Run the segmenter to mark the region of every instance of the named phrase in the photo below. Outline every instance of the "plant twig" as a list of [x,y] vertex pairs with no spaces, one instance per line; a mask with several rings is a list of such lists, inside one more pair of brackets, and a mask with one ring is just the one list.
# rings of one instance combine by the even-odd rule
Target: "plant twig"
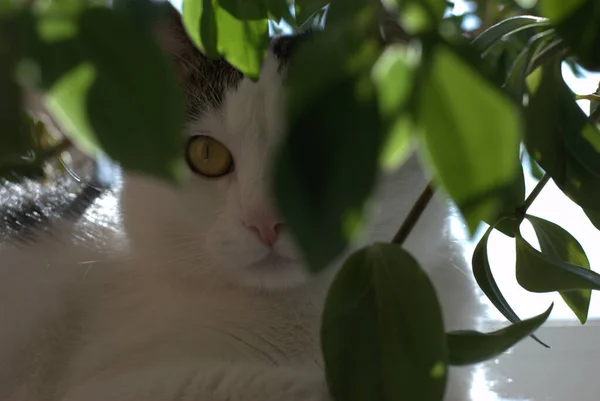
[[599,106],[594,109],[594,110],[589,116],[590,120],[594,123],[596,123],[600,121],[600,106]]
[[537,197],[551,177],[546,173],[544,175],[526,199],[524,203],[521,207],[517,209],[518,214],[524,217],[528,209]]
[[406,240],[416,225],[420,217],[428,205],[433,196],[435,191],[431,182],[430,181],[414,205],[397,233],[392,240],[392,243],[402,245]]

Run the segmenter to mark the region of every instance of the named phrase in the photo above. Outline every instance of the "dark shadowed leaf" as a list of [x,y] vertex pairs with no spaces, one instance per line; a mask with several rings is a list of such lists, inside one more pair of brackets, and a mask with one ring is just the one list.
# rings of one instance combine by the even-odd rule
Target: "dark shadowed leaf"
[[314,14],[330,3],[330,0],[295,0],[294,6],[295,6],[296,21],[299,26],[304,24]]
[[[266,0],[217,0],[219,5],[230,14],[238,20],[261,20],[267,18],[267,11],[268,9]],[[284,3],[284,0],[280,1]]]
[[[540,218],[528,215],[526,217],[532,224],[540,244],[541,252],[547,256],[590,270],[590,265],[584,250],[577,240],[561,227],[553,223]],[[582,324],[586,323],[591,295],[591,290],[580,290],[578,291],[564,291],[560,293],[563,299],[575,314]],[[541,279],[546,280],[549,276],[545,275]]]
[[[477,282],[484,293],[492,303],[507,319],[513,323],[521,322],[521,320],[508,303],[501,292],[493,276],[489,262],[487,250],[487,245],[489,236],[493,229],[493,226],[490,226],[475,248],[472,259],[473,274]],[[532,334],[531,337],[543,346],[548,347],[548,346]]]
[[77,143],[89,151],[99,144],[107,154],[127,169],[172,179],[180,176],[182,169],[182,134],[183,110],[182,97],[170,64],[156,42],[149,26],[145,30],[141,24],[132,24],[129,19],[131,14],[103,8],[91,8],[84,11],[78,19],[78,34],[76,38],[65,39],[71,44],[66,48],[54,44],[37,48],[42,52],[54,52],[51,58],[47,53],[39,56],[42,61],[64,57],[73,59],[73,54],[56,53],[57,49],[75,51],[85,61],[61,76],[49,89],[49,107],[69,136]]
[[203,53],[213,58],[221,55],[231,64],[252,79],[257,79],[268,47],[268,21],[266,17],[260,19],[244,20],[233,15],[227,10],[220,6],[218,0],[204,0],[200,1],[186,0],[183,4],[183,20],[187,31],[193,41]]
[[437,401],[442,399],[446,382],[447,348],[440,306],[434,289],[426,274],[412,257],[399,246],[391,244],[376,244],[356,252],[347,260],[331,286],[324,311],[321,333],[321,342],[324,355],[327,380],[334,398],[346,401],[362,401],[367,400],[390,401],[402,400]]
[[532,36],[520,53],[515,59],[509,71],[504,85],[507,92],[521,105],[526,88],[525,84],[525,80],[531,71],[532,60],[545,48],[556,39],[556,35],[552,31],[548,30]]
[[586,215],[590,221],[596,228],[600,230],[600,212],[593,211],[591,210],[583,209]]
[[537,69],[530,77],[529,89],[530,93],[529,102],[525,109],[526,127],[525,144],[529,153],[536,161],[552,178],[558,187],[568,196],[579,205],[590,210],[600,211],[600,134],[577,105],[573,95],[562,79],[561,70],[561,57],[556,57],[550,62]]
[[446,46],[439,43],[433,50],[431,64],[420,88],[418,116],[418,123],[422,131],[428,158],[435,168],[436,175],[452,198],[456,202],[467,222],[472,233],[481,221],[489,221],[497,217],[502,208],[504,195],[513,187],[518,171],[515,161],[519,150],[520,122],[516,107],[502,92],[490,83],[472,66]]
[[600,29],[600,3],[596,0],[572,0],[568,1],[560,0],[540,0],[539,10],[546,16],[549,17],[556,28],[559,34],[569,45],[571,50],[577,57],[580,64],[585,68],[591,70],[596,70],[600,69]]
[[358,13],[362,18],[355,23],[333,28],[325,34],[316,34],[299,48],[290,70],[288,95],[289,133],[277,156],[275,172],[275,190],[280,209],[297,239],[310,266],[315,271],[324,268],[359,231],[364,203],[370,194],[377,171],[379,157],[384,137],[380,124],[376,90],[371,80],[371,70],[380,52],[379,43],[366,32],[371,32],[370,20],[375,15],[369,6]]
[[518,322],[499,330],[489,333],[483,333],[476,331],[464,330],[466,331],[455,331],[447,333],[447,337],[449,357],[449,364],[458,366],[479,363],[495,357],[503,353],[534,332],[546,321],[552,310],[553,303],[545,312],[537,316]]
[[[516,274],[517,280],[522,287],[531,292],[541,292],[568,291],[588,289],[600,289],[600,275],[588,269],[563,261],[548,254],[537,251],[518,234],[516,238],[517,259]],[[582,259],[572,241],[569,249],[560,250],[554,252],[568,255],[572,258]],[[569,242],[554,246],[567,246]],[[544,237],[546,241],[550,241],[552,237]]]
[[472,41],[472,45],[476,47],[479,52],[484,52],[496,43],[507,36],[525,29],[541,27],[548,25],[549,23],[546,19],[533,16],[518,16],[506,19],[490,27],[483,32]]

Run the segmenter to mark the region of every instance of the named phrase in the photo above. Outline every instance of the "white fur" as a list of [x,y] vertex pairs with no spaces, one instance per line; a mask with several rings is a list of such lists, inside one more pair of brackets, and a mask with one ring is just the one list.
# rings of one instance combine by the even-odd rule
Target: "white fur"
[[[243,222],[250,213],[277,215],[269,192],[270,158],[284,127],[279,75],[274,57],[270,56],[257,83],[245,79],[237,89],[228,93],[220,110],[213,110],[189,124],[187,135],[210,135],[227,146],[235,159],[235,172],[218,180],[192,176],[182,189],[146,177],[125,174],[122,207],[125,238],[108,232],[110,253],[91,245],[72,245],[72,233],[78,226],[65,225],[59,237],[48,238],[31,248],[0,248],[0,400],[122,401],[141,400],[240,401],[328,401],[319,347],[318,331],[323,299],[335,268],[317,277],[309,277],[288,231],[284,229],[273,250],[289,261],[260,263],[270,251]],[[460,249],[447,235],[448,207],[436,198],[406,245],[432,276],[442,301],[448,329],[472,328],[477,311],[473,282],[464,271]],[[411,158],[399,171],[382,176],[376,192],[372,219],[361,242],[389,241],[427,182],[416,158]],[[448,400],[467,400],[468,371],[452,371]]]

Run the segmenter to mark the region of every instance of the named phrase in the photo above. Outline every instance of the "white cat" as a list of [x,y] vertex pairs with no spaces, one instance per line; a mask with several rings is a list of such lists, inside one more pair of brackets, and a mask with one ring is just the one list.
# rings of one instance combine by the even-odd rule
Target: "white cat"
[[[318,333],[323,300],[335,268],[313,278],[308,274],[295,245],[269,194],[270,157],[285,128],[281,94],[283,68],[297,38],[285,37],[274,40],[259,81],[251,82],[222,61],[208,61],[197,52],[183,31],[177,14],[158,29],[163,46],[171,54],[188,97],[189,119],[185,134],[190,137],[188,159],[197,173],[180,189],[144,176],[124,173],[122,187],[98,196],[79,219],[58,217],[77,200],[59,191],[52,194],[52,207],[44,204],[43,187],[30,183],[28,188],[6,185],[2,194],[6,198],[3,213],[5,245],[0,245],[0,400],[96,401],[169,400],[212,401],[329,401],[320,353]],[[405,245],[427,269],[441,297],[448,329],[472,328],[479,309],[471,276],[465,270],[461,250],[448,236],[448,206],[435,199]],[[381,177],[375,197],[376,208],[361,244],[391,239],[427,182],[415,156],[396,172]],[[452,369],[447,400],[468,400],[468,370]],[[37,190],[36,203],[24,202]],[[212,155],[202,154],[208,145]],[[35,222],[37,229],[23,228]]]

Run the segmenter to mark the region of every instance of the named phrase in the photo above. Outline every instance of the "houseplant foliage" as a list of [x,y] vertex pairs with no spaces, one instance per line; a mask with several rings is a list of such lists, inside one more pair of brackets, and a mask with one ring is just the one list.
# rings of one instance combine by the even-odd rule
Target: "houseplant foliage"
[[[277,155],[274,184],[278,202],[313,271],[318,272],[342,252],[358,228],[378,170],[394,167],[418,144],[421,158],[432,173],[432,180],[391,243],[370,245],[347,258],[330,290],[323,316],[322,345],[330,390],[337,401],[396,400],[402,399],[441,400],[445,391],[447,366],[477,363],[498,355],[535,331],[547,318],[552,308],[533,318],[521,321],[495,284],[488,259],[487,240],[494,229],[514,238],[517,253],[516,278],[521,287],[534,292],[559,292],[582,324],[586,321],[591,291],[600,288],[600,276],[592,271],[582,246],[559,225],[528,214],[527,209],[550,179],[600,227],[600,145],[598,92],[584,97],[593,102],[589,118],[575,103],[576,97],[562,80],[561,65],[600,70],[600,3],[594,0],[471,1],[471,11],[458,17],[448,13],[454,5],[447,0],[296,0],[183,0],[183,20],[190,38],[207,57],[223,57],[249,77],[257,79],[268,44],[270,26],[283,21],[293,30],[325,26],[297,51],[288,89],[289,132]],[[114,0],[111,5],[91,0],[0,0],[0,180],[44,179],[45,167],[72,145],[92,156],[103,152],[126,168],[176,182],[183,176],[180,131],[184,120],[182,97],[173,74],[152,33],[152,23],[166,11],[165,4],[141,0]],[[485,294],[512,324],[494,333],[444,332],[439,301],[426,273],[402,246],[435,189],[453,199],[472,234],[483,223],[490,225],[477,246],[472,259],[473,274]],[[540,182],[526,198],[522,163],[528,161]],[[541,247],[539,252],[522,237],[519,227],[526,218],[533,226]],[[481,25],[476,29],[464,29],[464,18],[477,18]],[[47,134],[57,128],[66,138]],[[44,94],[43,111],[40,106],[38,94]]]

